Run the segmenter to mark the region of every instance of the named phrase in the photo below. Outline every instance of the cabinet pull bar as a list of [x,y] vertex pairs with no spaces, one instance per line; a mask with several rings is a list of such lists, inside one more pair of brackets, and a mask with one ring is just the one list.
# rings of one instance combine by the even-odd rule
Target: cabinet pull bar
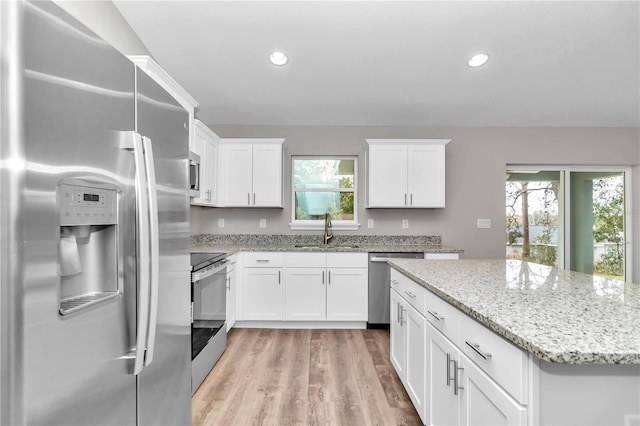
[[407,195],[405,192],[404,197],[404,205],[407,205]]
[[427,311],[430,315],[434,317],[437,321],[441,321],[444,320],[444,317],[439,316],[437,312]]
[[322,283],[324,286],[325,282],[325,273],[326,272],[322,271]]
[[270,259],[256,259],[256,262],[267,262],[268,264],[269,260]]
[[331,284],[331,271],[328,271],[328,284]]
[[407,291],[405,289],[404,293],[408,295],[407,296],[411,298],[415,298],[416,296],[413,292]]
[[279,269],[278,274],[278,283],[281,284],[281,272]]
[[250,205],[250,193],[246,194],[248,195],[247,202],[248,205]]
[[400,323],[400,305],[398,301],[397,304],[397,311],[396,309],[397,315],[396,322],[399,323]]
[[458,396],[458,391],[464,389],[464,387],[459,385],[459,381],[460,377],[459,371],[464,370],[464,368],[458,366],[458,361],[454,360],[454,390],[454,395]]
[[473,349],[477,354],[485,360],[487,360],[492,357],[492,353],[484,352],[479,349],[480,345],[476,343],[472,343],[468,341],[465,341],[466,345]]
[[410,204],[412,207],[413,203],[413,195],[411,192],[410,197]]
[[449,353],[447,353],[446,356],[446,362],[447,366],[446,377],[447,382],[446,384],[449,388],[451,380],[450,371],[451,357]]
[[253,203],[255,206],[256,202],[256,195],[257,194],[253,193]]

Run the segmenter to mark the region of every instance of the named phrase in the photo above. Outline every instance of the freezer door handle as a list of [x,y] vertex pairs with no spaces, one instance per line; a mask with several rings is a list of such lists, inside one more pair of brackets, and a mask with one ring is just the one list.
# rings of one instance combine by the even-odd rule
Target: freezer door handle
[[133,374],[137,375],[141,372],[143,367],[146,347],[149,315],[149,302],[150,292],[149,288],[150,256],[150,236],[148,212],[148,186],[147,175],[145,171],[145,163],[142,137],[135,132],[131,132],[132,151],[134,156],[135,172],[136,205],[137,249],[137,275],[139,286],[136,332],[135,356]]
[[148,209],[147,213],[149,220],[150,271],[150,286],[148,327],[145,358],[144,365],[148,365],[152,362],[154,353],[158,310],[159,262],[159,228],[156,183],[154,159],[151,139],[146,137],[142,137],[145,161],[145,168],[148,182],[147,189]]

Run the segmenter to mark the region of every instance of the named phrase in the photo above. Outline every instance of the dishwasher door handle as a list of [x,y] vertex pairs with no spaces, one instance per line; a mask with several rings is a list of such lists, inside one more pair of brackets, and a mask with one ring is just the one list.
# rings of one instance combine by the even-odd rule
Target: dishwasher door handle
[[386,263],[387,261],[388,260],[393,258],[391,258],[373,257],[369,259],[370,262],[379,263]]

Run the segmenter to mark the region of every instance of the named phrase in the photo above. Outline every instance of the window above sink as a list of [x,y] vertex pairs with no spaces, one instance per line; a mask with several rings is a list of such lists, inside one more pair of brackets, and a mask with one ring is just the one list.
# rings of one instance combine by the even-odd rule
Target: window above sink
[[324,217],[327,212],[330,216],[333,230],[357,230],[359,226],[357,219],[357,156],[292,156],[292,210],[290,227],[294,230],[324,230]]

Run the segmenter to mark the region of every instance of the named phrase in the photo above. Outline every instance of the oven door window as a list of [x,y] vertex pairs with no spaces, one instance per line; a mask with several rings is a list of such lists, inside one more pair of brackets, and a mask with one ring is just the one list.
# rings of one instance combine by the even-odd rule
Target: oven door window
[[214,335],[225,326],[226,312],[226,268],[219,272],[201,280],[194,282],[192,286],[193,315],[192,334],[192,360],[198,355]]

